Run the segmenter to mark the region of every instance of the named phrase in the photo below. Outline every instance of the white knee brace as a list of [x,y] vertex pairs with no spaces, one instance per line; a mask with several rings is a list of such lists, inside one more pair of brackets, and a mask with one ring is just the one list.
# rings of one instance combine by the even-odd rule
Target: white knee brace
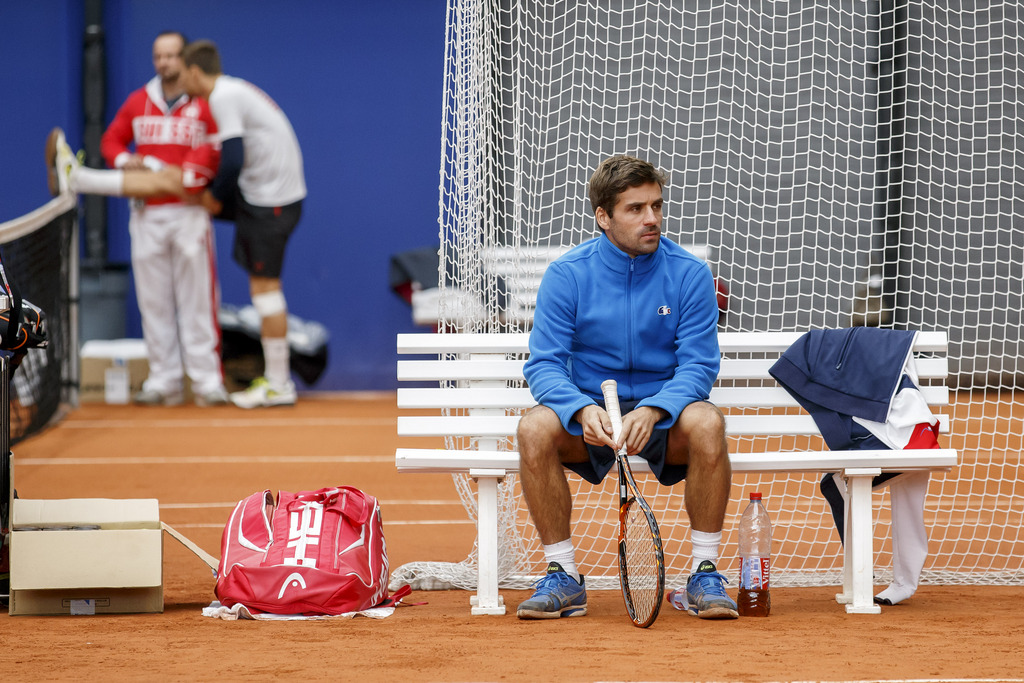
[[286,312],[287,308],[285,298],[281,290],[274,290],[252,296],[252,304],[261,318],[265,318]]

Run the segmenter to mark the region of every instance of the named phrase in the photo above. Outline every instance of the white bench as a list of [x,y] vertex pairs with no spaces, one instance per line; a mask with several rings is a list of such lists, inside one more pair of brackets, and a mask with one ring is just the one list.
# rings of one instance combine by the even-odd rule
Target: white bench
[[[528,352],[528,333],[485,334],[398,334],[398,381],[433,385],[398,388],[398,408],[428,410],[431,414],[399,415],[398,436],[470,437],[473,448],[465,450],[398,448],[395,454],[398,472],[468,473],[478,483],[478,592],[471,600],[473,614],[504,614],[505,610],[498,588],[498,484],[506,474],[519,471],[518,452],[498,449],[499,442],[514,436],[519,417],[515,412],[536,404],[523,383],[522,367]],[[883,472],[950,469],[958,463],[954,449],[919,450],[764,452],[730,454],[732,469],[736,473],[809,472],[839,472],[846,479],[848,494],[844,535],[843,592],[835,596],[848,612],[877,613],[881,610],[873,601],[873,526],[871,491],[873,478]],[[772,364],[801,334],[797,332],[719,334],[723,359],[718,381],[710,399],[723,408],[792,408],[799,404],[767,374]],[[946,332],[920,332],[915,343],[916,364],[925,398],[933,408],[949,406]],[[727,415],[728,435],[819,435],[812,417],[802,412],[788,411],[784,414]],[[630,458],[635,472],[650,472],[645,460]],[[949,416],[937,412],[943,432],[948,432]],[[461,415],[444,414],[450,409],[463,409]],[[943,385],[928,385],[926,381],[943,381]]]

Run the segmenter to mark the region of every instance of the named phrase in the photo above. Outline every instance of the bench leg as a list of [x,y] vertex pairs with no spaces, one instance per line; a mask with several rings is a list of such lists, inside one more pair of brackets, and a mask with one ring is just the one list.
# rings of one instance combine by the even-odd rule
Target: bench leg
[[478,561],[478,581],[477,594],[470,599],[472,615],[504,615],[506,611],[502,597],[498,591],[498,485],[505,475],[505,470],[484,470],[470,469],[470,476],[477,480],[478,488],[477,543]]
[[844,542],[843,593],[836,595],[837,602],[845,604],[847,613],[880,613],[880,607],[873,602],[873,565],[874,561],[873,546],[872,481],[881,471],[877,468],[848,468],[842,473],[847,485]]

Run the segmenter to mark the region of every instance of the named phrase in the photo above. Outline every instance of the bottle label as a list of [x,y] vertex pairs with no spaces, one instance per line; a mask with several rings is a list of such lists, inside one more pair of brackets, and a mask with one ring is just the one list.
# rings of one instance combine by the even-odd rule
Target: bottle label
[[768,590],[770,581],[770,557],[740,557],[740,577],[739,586],[742,589],[753,590]]

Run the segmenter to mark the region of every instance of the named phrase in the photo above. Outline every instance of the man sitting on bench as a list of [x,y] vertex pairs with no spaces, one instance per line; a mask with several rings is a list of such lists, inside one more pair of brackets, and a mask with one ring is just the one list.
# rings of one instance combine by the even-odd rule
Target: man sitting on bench
[[[542,619],[585,615],[587,603],[584,579],[577,569],[570,529],[572,501],[563,466],[598,485],[615,462],[615,451],[624,444],[629,454],[646,458],[661,484],[672,485],[686,479],[686,508],[692,527],[692,571],[685,587],[669,594],[674,605],[705,619],[737,618],[736,603],[724,592],[725,579],[716,568],[731,480],[723,413],[707,400],[719,370],[720,356],[717,336],[718,306],[709,265],[661,235],[664,176],[648,162],[620,155],[601,162],[589,182],[589,197],[602,234],[570,251],[549,266],[540,285],[524,375],[538,404],[522,417],[517,432],[523,494],[544,548],[547,569],[532,597],[518,606],[519,619]],[[601,381],[615,378],[622,398],[623,423],[619,444],[613,440],[611,422],[603,407]]]

